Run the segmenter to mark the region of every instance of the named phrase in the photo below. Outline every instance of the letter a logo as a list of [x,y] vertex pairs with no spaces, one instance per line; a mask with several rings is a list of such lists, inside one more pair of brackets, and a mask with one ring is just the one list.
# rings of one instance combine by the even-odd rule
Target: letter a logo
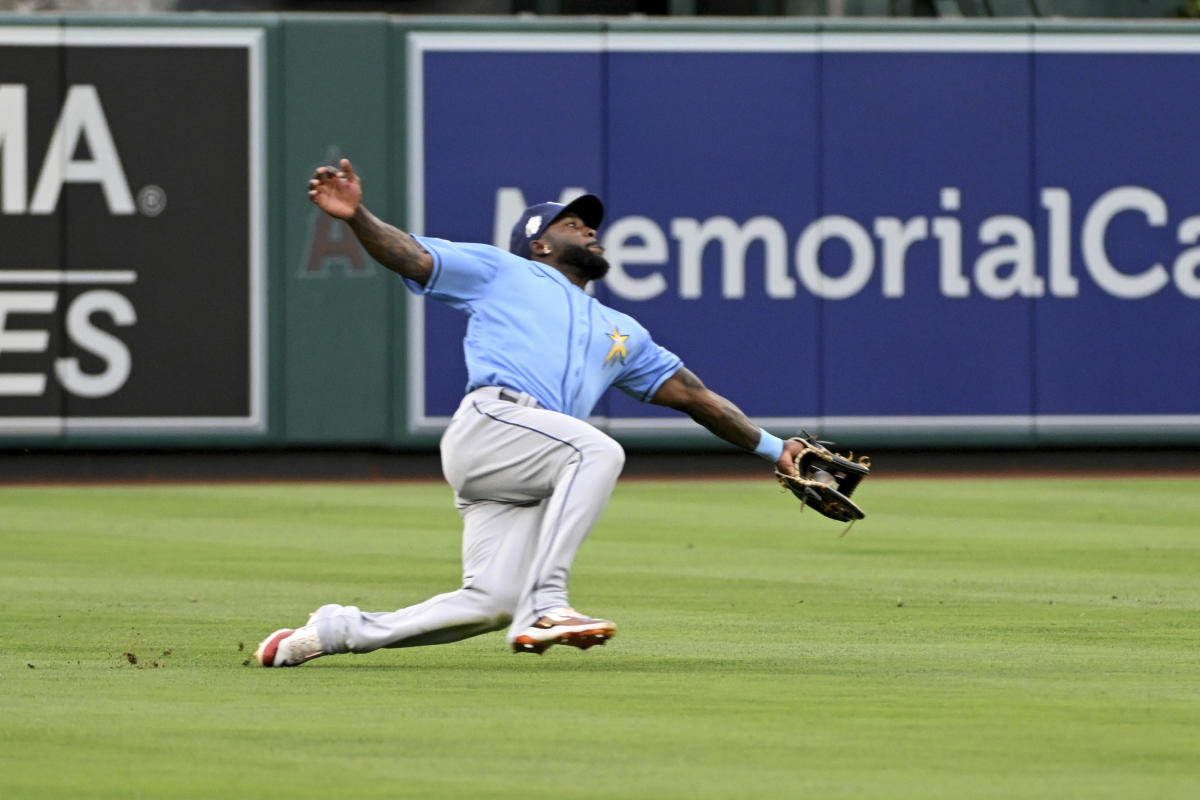
[[[333,265],[339,265],[349,277],[361,277],[370,275],[372,270],[365,253],[345,222],[334,218],[314,207],[309,223],[309,235],[306,250],[299,272],[301,278],[327,278]],[[323,164],[336,164],[340,156],[338,147],[331,147],[327,153]]]

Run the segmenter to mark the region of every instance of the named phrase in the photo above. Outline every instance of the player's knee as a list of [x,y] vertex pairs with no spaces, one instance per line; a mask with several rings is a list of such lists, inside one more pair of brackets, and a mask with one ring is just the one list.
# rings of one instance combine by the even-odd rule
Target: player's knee
[[597,437],[590,443],[585,456],[597,463],[602,467],[619,474],[624,465],[626,456],[623,447],[615,440],[607,436]]
[[474,618],[482,626],[486,626],[488,630],[499,630],[511,624],[518,598],[505,592],[488,591],[476,586],[466,586],[462,591],[462,597],[468,603]]

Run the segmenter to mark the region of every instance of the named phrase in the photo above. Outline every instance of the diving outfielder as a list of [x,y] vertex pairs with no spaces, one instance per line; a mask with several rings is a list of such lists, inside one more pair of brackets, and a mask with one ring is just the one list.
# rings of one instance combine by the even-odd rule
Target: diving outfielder
[[629,315],[608,308],[584,291],[590,281],[602,278],[609,268],[595,234],[605,213],[600,199],[586,194],[568,204],[544,203],[527,208],[513,229],[509,253],[484,244],[463,244],[411,235],[379,220],[363,205],[361,182],[347,159],[337,168],[319,167],[309,183],[309,197],[323,211],[346,222],[371,256],[401,277],[408,289],[466,313],[470,317],[464,347],[468,377],[467,392],[441,439],[442,466],[462,519],[463,578],[461,588],[395,611],[374,613],[332,603],[316,609],[302,628],[277,630],[261,642],[254,657],[264,667],[296,666],[318,656],[452,642],[510,626],[507,639],[515,652],[541,653],[556,643],[587,649],[616,635],[615,623],[576,612],[568,599],[568,577],[575,554],[606,506],[625,461],[621,445],[586,421],[604,391],[614,385],[637,399],[683,411],[720,438],[765,458],[783,472],[793,473],[800,442],[782,440],[756,426],[731,402],[708,389],[674,354],[655,344],[646,329]]

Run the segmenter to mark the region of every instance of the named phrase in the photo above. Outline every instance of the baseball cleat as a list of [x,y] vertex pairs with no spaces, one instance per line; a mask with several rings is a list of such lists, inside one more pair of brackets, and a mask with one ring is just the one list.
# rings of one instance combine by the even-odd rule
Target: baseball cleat
[[260,643],[254,654],[255,659],[262,667],[282,667],[297,666],[313,659],[327,654],[322,648],[315,627],[305,626],[298,629],[281,629],[272,633]]
[[515,653],[528,653],[541,654],[552,645],[559,644],[572,646],[585,650],[595,645],[602,645],[616,634],[616,624],[608,620],[586,617],[568,606],[553,609],[513,639],[512,648]]

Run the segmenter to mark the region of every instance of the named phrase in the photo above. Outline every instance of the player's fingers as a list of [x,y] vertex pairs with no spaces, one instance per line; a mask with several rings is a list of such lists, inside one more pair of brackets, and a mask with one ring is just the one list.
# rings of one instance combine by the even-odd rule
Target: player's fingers
[[356,176],[351,163],[348,158],[342,158],[340,161],[341,170],[347,178],[352,179]]

